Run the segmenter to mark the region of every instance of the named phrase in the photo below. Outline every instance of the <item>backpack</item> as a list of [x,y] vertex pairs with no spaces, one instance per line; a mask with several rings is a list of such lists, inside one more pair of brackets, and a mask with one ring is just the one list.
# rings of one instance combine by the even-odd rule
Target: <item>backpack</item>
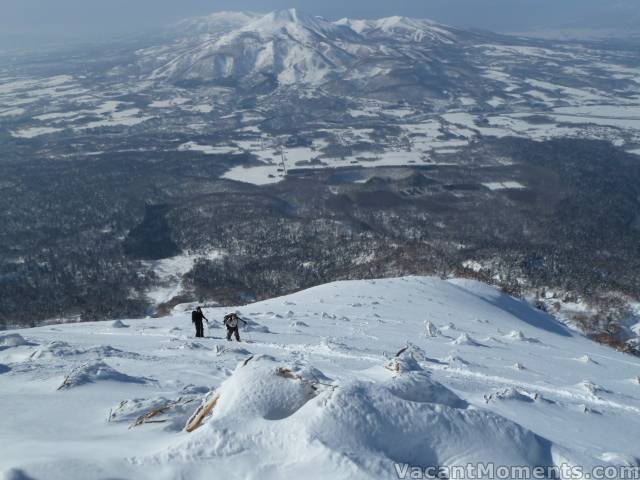
[[225,315],[224,322],[227,327],[234,328],[238,326],[238,319],[235,315],[230,314],[226,316]]
[[197,311],[195,310],[193,311],[192,312],[192,323],[196,323],[199,319],[199,315]]

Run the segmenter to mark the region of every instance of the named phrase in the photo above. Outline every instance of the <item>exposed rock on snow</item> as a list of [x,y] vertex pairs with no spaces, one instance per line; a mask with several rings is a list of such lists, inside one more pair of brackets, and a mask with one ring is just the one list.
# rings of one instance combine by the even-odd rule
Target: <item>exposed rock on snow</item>
[[83,364],[71,371],[66,377],[57,390],[64,390],[92,383],[107,381],[111,381],[125,383],[133,383],[142,384],[147,383],[149,379],[142,377],[129,376],[114,369],[107,364],[101,361],[96,361]]
[[124,324],[121,320],[117,320],[113,322],[112,321],[111,327],[114,328],[129,328],[129,325]]

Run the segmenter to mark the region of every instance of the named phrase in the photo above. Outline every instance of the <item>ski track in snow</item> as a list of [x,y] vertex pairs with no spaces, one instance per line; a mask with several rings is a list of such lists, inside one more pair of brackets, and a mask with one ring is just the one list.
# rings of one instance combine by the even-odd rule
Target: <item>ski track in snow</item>
[[[0,333],[0,472],[18,471],[30,478],[211,478],[211,474],[227,478],[273,478],[301,474],[314,478],[389,478],[395,460],[453,462],[467,460],[528,461],[518,452],[537,452],[534,442],[549,442],[552,457],[593,464],[599,458],[638,459],[637,434],[640,424],[640,361],[597,344],[569,330],[549,316],[477,282],[418,277],[383,280],[340,282],[239,308],[244,317],[257,324],[242,333],[243,343],[226,343],[219,321],[229,309],[205,309],[205,316],[216,321],[204,339],[194,339],[189,305],[178,306],[171,317],[113,322],[56,325]],[[181,428],[209,390],[222,392],[214,415],[191,435]],[[184,402],[155,422],[128,429],[133,418],[170,401]],[[499,438],[512,428],[528,429],[543,438],[518,433],[519,442],[505,452]],[[446,435],[432,446],[441,429],[468,432],[448,445]],[[288,368],[302,380],[289,380],[269,374],[278,366]],[[500,425],[493,450],[482,437],[496,425]],[[307,389],[305,382],[319,381],[320,394]],[[407,451],[398,454],[393,442],[407,443]],[[438,452],[435,459],[428,460],[427,447]],[[409,344],[409,349],[396,358],[396,353]],[[424,417],[433,423],[421,428]],[[248,367],[238,367],[252,356]],[[427,336],[427,322],[434,336]]]

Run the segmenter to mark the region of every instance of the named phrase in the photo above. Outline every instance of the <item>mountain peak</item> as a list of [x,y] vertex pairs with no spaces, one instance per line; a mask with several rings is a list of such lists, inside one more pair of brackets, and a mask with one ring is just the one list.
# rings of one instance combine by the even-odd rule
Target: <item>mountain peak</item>
[[297,9],[293,8],[289,8],[291,9],[286,9],[275,11],[270,14],[276,20],[291,22],[298,22],[299,16]]
[[279,37],[283,35],[303,42],[312,40],[310,35],[316,35],[322,37],[339,37],[345,34],[354,34],[350,30],[332,23],[321,17],[309,15],[294,8],[279,10],[269,13],[244,26],[236,33],[241,34],[249,32],[266,38]]
[[262,28],[277,29],[291,25],[299,25],[314,30],[325,30],[333,25],[322,18],[310,15],[293,8],[289,9],[279,10],[268,13],[245,27],[248,29],[258,29]]
[[[244,24],[238,28],[226,29],[220,36],[211,38],[156,70],[154,77],[166,76],[177,79],[194,80],[242,79],[250,82],[265,78],[275,78],[280,85],[299,83],[319,85],[328,80],[341,77],[366,78],[372,71],[367,70],[368,61],[360,64],[355,60],[361,58],[372,59],[389,58],[389,51],[385,46],[411,43],[416,45],[453,44],[456,36],[445,28],[431,22],[400,17],[394,17],[378,20],[347,20],[334,22],[290,8],[271,12],[246,21],[250,18],[243,14],[239,19],[230,14],[220,14],[222,19]],[[355,72],[352,67],[362,65],[363,71]],[[423,58],[422,52],[416,52],[416,58]],[[207,32],[212,32],[214,28],[208,28]],[[372,70],[377,75],[380,70]]]

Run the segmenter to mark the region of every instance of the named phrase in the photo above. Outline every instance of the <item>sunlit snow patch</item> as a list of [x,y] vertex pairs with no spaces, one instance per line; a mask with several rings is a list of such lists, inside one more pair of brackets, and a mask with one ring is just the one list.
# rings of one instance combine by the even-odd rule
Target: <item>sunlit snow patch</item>
[[158,279],[157,285],[155,286],[146,293],[147,297],[156,305],[167,302],[178,295],[183,291],[182,277],[192,269],[198,259],[215,260],[220,258],[225,254],[219,250],[212,250],[206,252],[191,254],[183,254],[173,257],[165,259],[145,262],[147,265],[152,268]]
[[16,131],[12,131],[11,135],[16,138],[30,139],[45,135],[53,134],[64,130],[60,128],[48,127],[32,127]]
[[491,182],[483,183],[484,186],[493,191],[497,190],[516,189],[525,189],[526,187],[520,183],[516,181],[505,181],[503,182]]
[[242,153],[242,151],[236,147],[227,145],[209,146],[211,145],[201,145],[196,142],[188,142],[179,146],[178,149],[180,151],[191,151],[200,152],[209,155],[237,154]]
[[266,185],[280,182],[284,178],[278,170],[279,169],[278,165],[272,164],[274,165],[267,165],[246,167],[242,165],[236,166],[224,173],[223,178],[240,182],[249,183],[256,185]]

